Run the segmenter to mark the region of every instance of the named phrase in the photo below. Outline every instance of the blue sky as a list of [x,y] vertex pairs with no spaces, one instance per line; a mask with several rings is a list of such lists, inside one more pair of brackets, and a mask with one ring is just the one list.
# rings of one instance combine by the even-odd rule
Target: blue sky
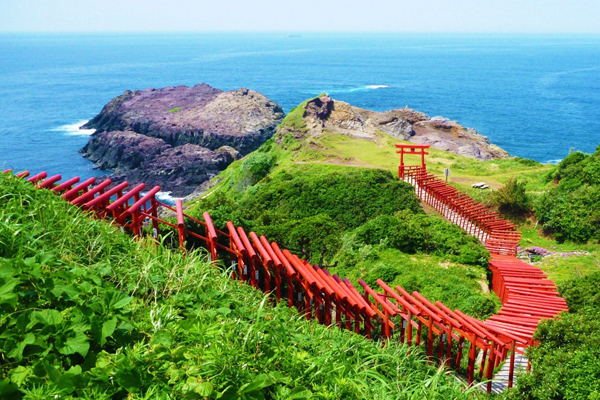
[[600,0],[414,0],[410,1],[400,0],[304,0],[300,1],[270,0],[243,1],[239,0],[100,0],[0,0],[0,32],[124,32],[265,31],[291,32],[298,31],[407,32],[576,33],[600,33]]

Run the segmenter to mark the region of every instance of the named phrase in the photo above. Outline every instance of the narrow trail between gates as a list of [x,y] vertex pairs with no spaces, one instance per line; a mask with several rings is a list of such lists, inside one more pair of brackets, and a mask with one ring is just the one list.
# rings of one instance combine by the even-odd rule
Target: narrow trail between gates
[[[181,252],[185,252],[191,242],[200,243],[207,249],[211,262],[230,269],[232,279],[240,280],[272,296],[274,301],[296,309],[308,320],[317,320],[320,324],[337,326],[374,339],[399,341],[409,346],[422,346],[429,360],[466,375],[468,384],[472,384],[476,378],[487,380],[487,392],[498,391],[513,385],[515,365],[523,365],[525,350],[535,344],[533,333],[541,319],[550,318],[567,309],[565,301],[560,297],[554,284],[541,270],[516,258],[516,246],[521,238],[515,226],[427,172],[424,160],[427,146],[397,145],[401,150],[400,178],[414,186],[417,197],[441,213],[444,217],[479,239],[491,253],[490,267],[492,274],[491,287],[503,303],[499,313],[483,321],[447,307],[439,301],[431,302],[416,291],[410,293],[400,286],[391,287],[381,280],[377,280],[378,287],[372,288],[360,279],[356,287],[347,279],[331,273],[325,268],[311,264],[266,238],[228,222],[224,231],[216,229],[207,211],[199,220],[185,213],[180,199],[172,207],[157,200],[158,186],[148,189],[143,183],[130,188],[128,181],[115,185],[109,178],[99,183],[94,177],[83,181],[78,177],[63,181],[60,175],[50,176],[45,171],[31,177],[27,170],[15,175],[27,180],[37,187],[55,192],[65,200],[98,218],[107,220],[138,237],[149,234],[159,241],[165,230],[175,232]],[[403,153],[420,154],[422,153],[422,166],[404,167]],[[171,210],[176,217],[168,221],[159,216],[159,208]],[[493,381],[494,372],[503,361],[504,365]]]

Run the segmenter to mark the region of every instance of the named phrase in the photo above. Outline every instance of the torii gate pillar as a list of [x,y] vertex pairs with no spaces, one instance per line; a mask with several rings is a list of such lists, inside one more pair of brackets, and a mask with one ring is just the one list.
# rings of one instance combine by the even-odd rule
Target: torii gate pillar
[[[395,144],[396,148],[401,150],[397,151],[400,155],[399,178],[403,180],[407,172],[412,171],[416,172],[419,171],[426,171],[425,155],[429,154],[426,150],[431,146],[429,145],[403,144]],[[405,166],[404,161],[404,154],[408,154],[421,155],[421,166]]]

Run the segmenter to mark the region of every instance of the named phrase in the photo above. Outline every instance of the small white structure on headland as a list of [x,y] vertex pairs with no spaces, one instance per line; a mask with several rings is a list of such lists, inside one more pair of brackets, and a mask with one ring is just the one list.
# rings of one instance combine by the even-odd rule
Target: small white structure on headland
[[490,187],[484,182],[480,182],[470,185],[474,188],[484,189],[488,189]]

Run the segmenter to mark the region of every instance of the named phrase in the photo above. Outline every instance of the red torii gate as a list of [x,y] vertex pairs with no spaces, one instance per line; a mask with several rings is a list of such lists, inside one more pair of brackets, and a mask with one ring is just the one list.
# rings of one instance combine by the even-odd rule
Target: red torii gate
[[[426,150],[431,146],[429,145],[403,144],[395,144],[395,147],[401,149],[396,153],[400,154],[400,158],[399,175],[400,179],[403,179],[406,171],[411,170],[415,170],[419,169],[423,171],[427,170],[426,169],[425,156],[429,154]],[[412,155],[421,154],[421,166],[405,166],[404,161],[404,154],[414,154]]]

